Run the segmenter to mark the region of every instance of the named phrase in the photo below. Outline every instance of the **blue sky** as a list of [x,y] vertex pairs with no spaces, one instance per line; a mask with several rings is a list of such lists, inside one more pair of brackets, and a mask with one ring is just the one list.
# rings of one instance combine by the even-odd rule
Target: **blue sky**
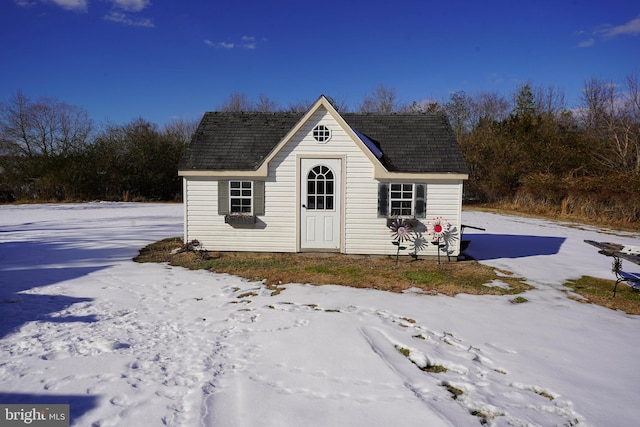
[[0,99],[6,100],[19,89],[33,100],[45,95],[86,109],[97,122],[126,123],[138,117],[163,125],[175,118],[198,119],[203,112],[217,109],[232,92],[243,92],[251,99],[263,94],[283,106],[302,100],[314,101],[320,94],[334,96],[354,106],[379,83],[395,89],[400,101],[446,100],[451,93],[462,90],[470,94],[486,91],[509,95],[528,80],[535,86],[556,88],[564,91],[569,107],[577,106],[585,81],[594,77],[621,83],[625,77],[640,69],[640,3],[636,0],[509,0],[439,1],[425,0],[368,1],[328,0],[309,2],[301,0],[244,1],[186,0],[1,0],[0,15]]

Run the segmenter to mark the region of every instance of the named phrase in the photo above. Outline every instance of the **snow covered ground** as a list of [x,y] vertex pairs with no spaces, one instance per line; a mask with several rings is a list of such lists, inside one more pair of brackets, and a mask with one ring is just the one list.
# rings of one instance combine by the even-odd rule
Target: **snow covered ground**
[[[479,426],[485,417],[492,426],[636,426],[640,418],[639,317],[571,300],[561,291],[564,280],[587,275],[611,279],[610,261],[582,240],[587,239],[640,245],[638,233],[615,233],[561,223],[476,212],[463,212],[464,223],[487,229],[466,231],[472,243],[468,252],[480,261],[525,276],[536,289],[523,294],[530,302],[512,305],[508,296],[428,296],[413,292],[398,294],[333,286],[289,285],[276,297],[259,283],[225,275],[130,261],[145,244],[182,233],[182,206],[167,204],[89,203],[88,204],[0,206],[0,403],[71,403],[72,426]],[[444,366],[447,372],[429,373],[418,369],[426,364]],[[409,359],[395,348],[409,350]]]

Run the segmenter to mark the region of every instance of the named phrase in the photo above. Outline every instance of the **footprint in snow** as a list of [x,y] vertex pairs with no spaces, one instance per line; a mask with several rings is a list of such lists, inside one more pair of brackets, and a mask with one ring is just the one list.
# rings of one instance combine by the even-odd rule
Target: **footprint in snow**
[[[513,380],[506,371],[493,368],[493,361],[480,353],[480,349],[466,345],[463,341],[446,333],[438,340],[417,340],[408,345],[375,328],[364,328],[362,331],[374,350],[404,381],[411,390],[420,390],[419,384],[425,381],[432,381],[464,410],[480,419],[481,424],[505,423],[511,425],[578,425],[584,417],[574,411],[570,402],[562,400],[560,395],[545,387],[520,383]],[[406,363],[412,363],[415,369],[425,371],[426,378],[411,372]],[[517,353],[493,345],[507,355]],[[451,361],[453,357],[467,361],[467,365]],[[530,393],[536,394],[538,398],[532,401]],[[424,391],[428,396],[428,387]]]

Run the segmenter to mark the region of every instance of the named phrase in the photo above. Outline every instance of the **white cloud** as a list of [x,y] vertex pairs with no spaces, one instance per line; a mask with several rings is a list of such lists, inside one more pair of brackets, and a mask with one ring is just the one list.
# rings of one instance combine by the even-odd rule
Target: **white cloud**
[[[50,2],[55,4],[65,9],[80,12],[86,12],[88,9],[88,0],[49,0]],[[27,2],[20,1],[26,4]]]
[[250,36],[245,35],[240,38],[240,42],[214,42],[205,38],[204,43],[209,46],[226,49],[242,48],[251,50],[257,48],[256,37]]
[[590,39],[582,41],[583,42],[578,43],[578,47],[584,48],[593,46],[595,43],[595,39],[591,38]]
[[150,0],[112,0],[113,4],[117,7],[123,10],[133,12],[139,12],[151,4]]
[[235,45],[234,43],[224,42],[214,42],[208,39],[206,39],[203,41],[206,45],[218,48],[228,49],[232,49],[236,46]]
[[128,26],[133,26],[149,28],[154,28],[155,26],[151,19],[138,17],[131,13],[135,13],[140,12],[151,4],[151,0],[110,0],[113,6],[111,11],[106,15],[104,19],[113,22]]
[[17,6],[24,7],[28,7],[35,6],[37,3],[35,1],[23,0],[14,0],[14,1]]
[[[593,37],[585,39],[579,42],[577,46],[581,48],[588,48],[594,46],[598,40],[615,38],[615,37],[627,35],[634,36],[640,35],[640,16],[639,16],[623,24],[615,26],[608,24],[604,24],[597,27],[591,33]],[[574,36],[582,38],[586,35],[584,31],[579,31],[574,34]]]
[[640,15],[624,24],[613,26],[609,24],[602,25],[594,30],[594,34],[598,36],[609,38],[613,38],[618,36],[629,35],[633,36],[640,35]]
[[155,26],[153,23],[153,21],[147,18],[133,18],[129,15],[125,13],[116,11],[112,11],[104,17],[105,20],[117,23],[128,26],[134,26],[150,28],[154,28]]
[[608,37],[613,37],[621,35],[640,35],[640,15],[634,19],[624,24],[613,27],[607,28],[603,30],[603,34]]
[[[155,26],[152,19],[148,18],[143,18],[132,15],[132,13],[139,12],[151,5],[151,0],[108,0],[112,5],[112,9],[108,14],[104,16],[105,20],[128,26],[133,26],[149,28],[154,28]],[[43,3],[51,3],[64,9],[79,12],[88,12],[89,0],[39,0]],[[35,0],[13,0],[16,5],[20,7],[31,7],[39,3]]]
[[242,47],[246,48],[247,49],[256,49],[257,46],[256,37],[252,36],[245,35],[241,37],[242,43],[243,41]]

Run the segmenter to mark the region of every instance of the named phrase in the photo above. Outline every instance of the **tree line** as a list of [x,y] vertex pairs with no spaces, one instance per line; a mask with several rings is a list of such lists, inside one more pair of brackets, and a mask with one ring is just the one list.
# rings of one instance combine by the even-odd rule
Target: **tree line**
[[535,88],[529,82],[519,87],[510,99],[490,93],[486,93],[470,96],[462,92],[454,93],[448,101],[439,106],[448,116],[456,133],[471,172],[466,187],[467,194],[483,202],[510,204],[514,207],[609,221],[633,223],[640,221],[640,86],[637,74],[631,74],[622,82],[618,83],[594,78],[584,83],[580,105],[572,109],[567,108],[561,91],[553,88]]
[[86,110],[49,98],[41,98],[34,101],[19,91],[9,99],[0,104],[0,201],[127,200],[179,200],[181,196],[181,181],[177,174],[177,163],[186,150],[191,136],[197,126],[197,121],[177,120],[161,128],[141,118],[122,125],[107,124],[98,130]]
[[[433,100],[404,103],[398,99],[395,89],[380,85],[372,89],[354,108],[361,113],[430,112],[446,114],[458,139],[470,169],[470,179],[465,185],[465,199],[479,202],[509,204],[531,210],[537,209],[586,217],[632,222],[640,220],[640,88],[638,74],[633,72],[620,83],[596,78],[585,81],[579,105],[568,108],[562,91],[553,87],[536,87],[530,81],[521,85],[508,95],[493,92],[467,93],[459,91],[440,101]],[[0,198],[23,200],[180,200],[181,182],[177,175],[177,164],[188,145],[198,121],[176,121],[162,128],[141,118],[122,125],[109,124],[98,130],[85,110],[48,97],[33,101],[19,90],[14,96],[0,103]],[[283,107],[263,94],[255,100],[240,92],[233,92],[215,109],[219,111],[282,111],[305,112],[313,101],[300,100]],[[342,98],[334,97],[330,99],[338,111],[350,112],[349,104]]]

